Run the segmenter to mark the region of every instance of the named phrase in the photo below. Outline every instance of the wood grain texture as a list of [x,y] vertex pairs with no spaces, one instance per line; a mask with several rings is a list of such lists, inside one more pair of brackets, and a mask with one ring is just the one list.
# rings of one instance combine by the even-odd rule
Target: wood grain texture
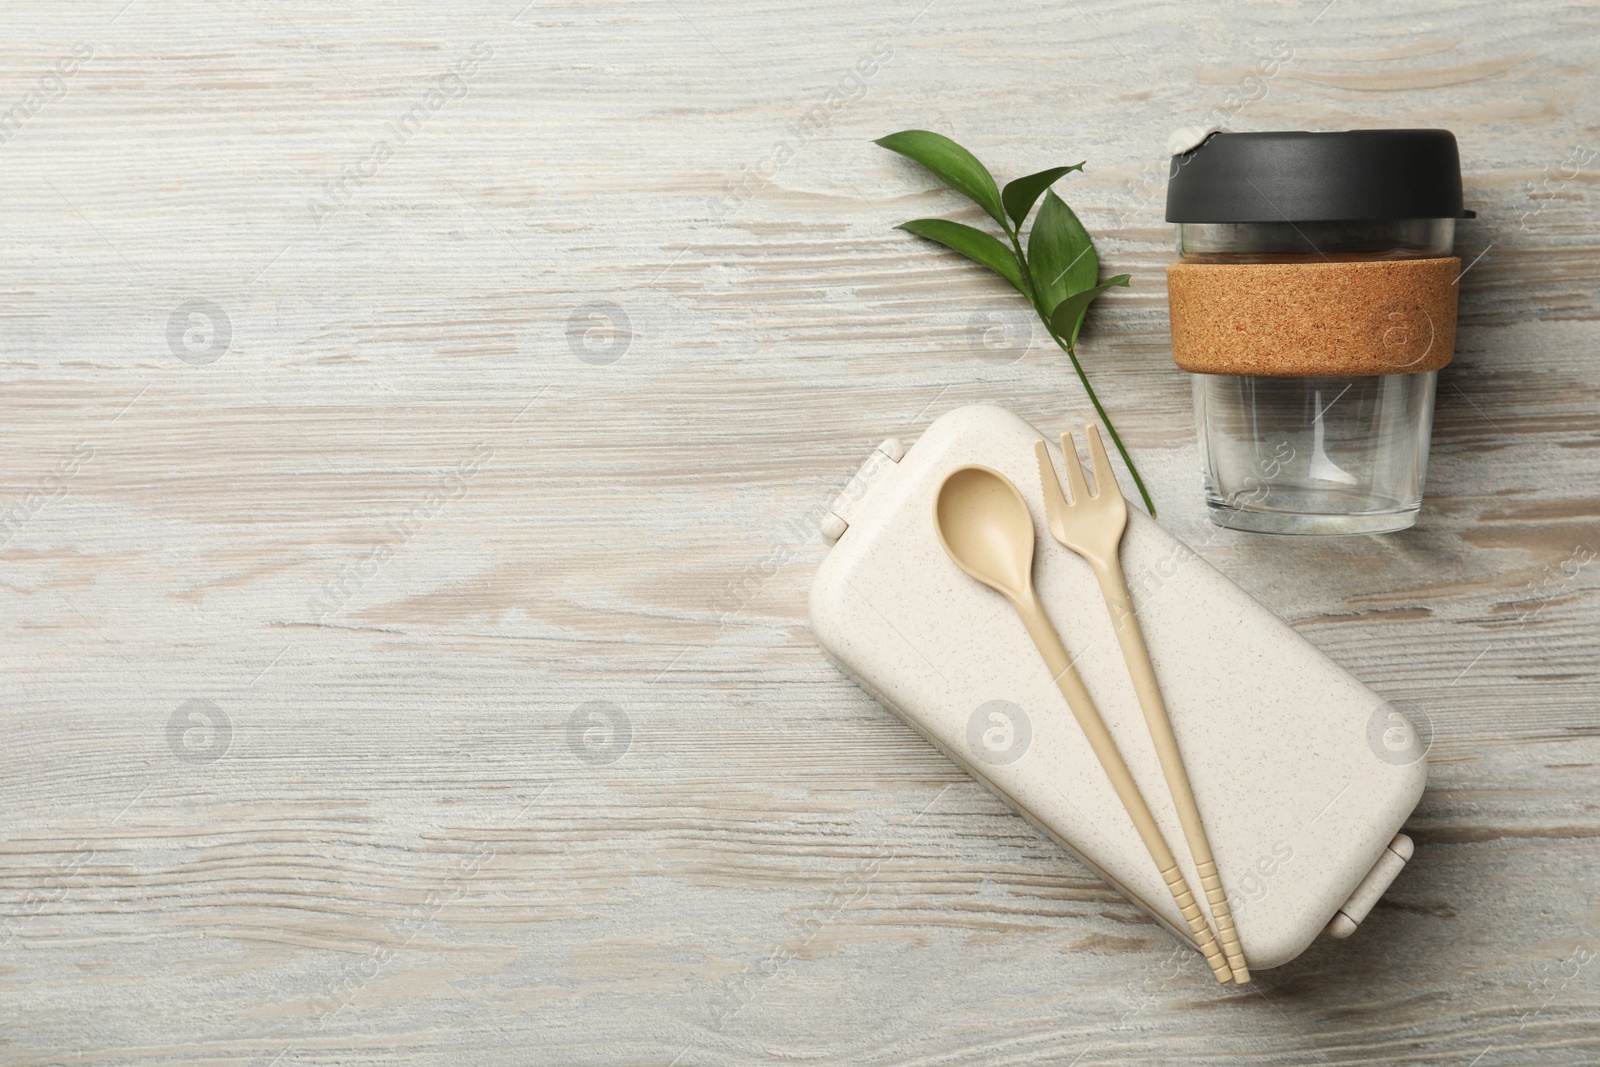
[[[336,8],[293,0],[54,5],[18,0],[0,41],[0,129],[0,507],[0,692],[0,1062],[19,1065],[204,1063],[675,1064],[1592,1064],[1600,1060],[1600,721],[1595,700],[1600,532],[1596,10],[1580,3],[1045,5],[1023,4],[521,3]],[[1235,990],[1217,989],[1196,960],[840,677],[814,648],[804,614],[820,512],[875,444],[963,402],[994,401],[1055,432],[1089,410],[1067,367],[1039,333],[1012,354],[983,348],[984,329],[1027,323],[1005,285],[890,228],[920,214],[973,215],[869,138],[913,125],[950,132],[1007,177],[1087,157],[1063,190],[1131,286],[1095,306],[1083,351],[1170,527],[1381,693],[1432,723],[1433,778],[1411,826],[1418,854],[1360,931]],[[1459,358],[1442,376],[1427,504],[1419,528],[1399,536],[1312,541],[1211,532],[1202,515],[1188,386],[1167,348],[1162,153],[1171,128],[1222,119],[1236,129],[1445,125],[1460,137],[1474,222],[1463,225]]]

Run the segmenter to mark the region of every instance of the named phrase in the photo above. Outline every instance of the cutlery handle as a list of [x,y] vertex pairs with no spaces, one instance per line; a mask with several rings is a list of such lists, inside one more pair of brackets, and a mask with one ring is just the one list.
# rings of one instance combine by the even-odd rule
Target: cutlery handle
[[1225,983],[1231,978],[1231,971],[1174,857],[1093,701],[1036,594],[1030,589],[1027,597],[1013,603],[1053,677],[1169,889],[1192,934],[1218,981]]
[[1249,973],[1209,842],[1138,620],[1119,561],[1114,566],[1096,563],[1094,567],[1130,675],[1200,879],[1222,946],[1235,980],[1241,984],[1250,981]]

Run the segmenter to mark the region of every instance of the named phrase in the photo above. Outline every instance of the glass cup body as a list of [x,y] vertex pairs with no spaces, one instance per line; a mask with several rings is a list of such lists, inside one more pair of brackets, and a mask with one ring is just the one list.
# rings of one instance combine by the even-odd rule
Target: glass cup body
[[[1196,422],[1205,477],[1205,498],[1212,521],[1225,527],[1271,533],[1340,534],[1392,532],[1413,526],[1420,507],[1428,455],[1437,371],[1374,376],[1278,377],[1193,374]],[[1454,219],[1417,219],[1350,222],[1179,224],[1179,254],[1186,263],[1271,263],[1442,257],[1452,255]]]

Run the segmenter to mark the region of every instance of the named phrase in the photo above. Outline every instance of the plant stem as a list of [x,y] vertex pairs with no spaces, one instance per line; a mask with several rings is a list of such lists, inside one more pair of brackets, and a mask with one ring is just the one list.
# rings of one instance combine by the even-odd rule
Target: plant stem
[[1022,278],[1027,291],[1025,295],[1037,313],[1043,317],[1044,313],[1039,308],[1038,300],[1034,288],[1028,262],[1020,243],[1018,233],[1014,232],[1008,227],[1003,227],[1007,236],[1011,241],[1019,265]]
[[1114,426],[1089,382],[1072,346],[1070,346],[1046,323],[1046,330],[1069,357],[1080,381],[1134,481],[1146,508],[1152,518],[1156,516],[1156,509],[1137,469]]
[[1018,233],[1002,223],[1002,228],[1011,242],[1021,269],[1021,274],[1028,291],[1027,296],[1050,336],[1068,356],[1080,381],[1134,481],[1148,513],[1155,518],[1156,508],[1136,467],[1113,424],[1090,383],[1075,353],[1075,346],[1067,344],[1051,326],[1048,312],[1040,306],[1033,284],[1029,265],[1020,243]]

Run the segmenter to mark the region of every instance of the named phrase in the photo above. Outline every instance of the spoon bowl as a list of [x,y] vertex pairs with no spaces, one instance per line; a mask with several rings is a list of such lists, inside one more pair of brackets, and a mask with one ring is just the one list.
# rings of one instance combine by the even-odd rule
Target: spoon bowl
[[943,481],[935,501],[935,527],[945,551],[962,571],[1016,603],[1029,595],[1035,535],[1031,513],[1018,488],[1002,474],[981,464],[958,468]]

